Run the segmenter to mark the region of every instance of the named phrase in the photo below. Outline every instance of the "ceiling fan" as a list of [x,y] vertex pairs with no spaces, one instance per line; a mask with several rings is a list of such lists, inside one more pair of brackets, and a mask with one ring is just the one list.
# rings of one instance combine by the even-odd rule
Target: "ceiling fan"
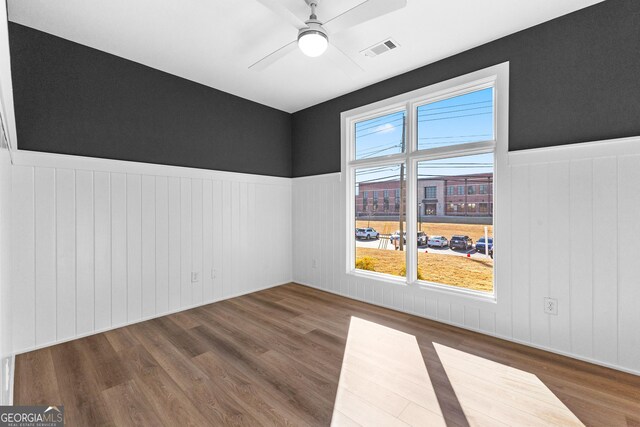
[[266,68],[298,48],[307,56],[314,57],[325,54],[336,64],[342,67],[346,73],[363,72],[362,68],[340,49],[330,42],[330,36],[370,20],[402,8],[406,6],[408,0],[367,0],[341,14],[323,22],[318,19],[316,13],[320,0],[304,0],[310,9],[310,16],[306,21],[302,21],[295,13],[286,7],[278,0],[257,0],[294,26],[298,31],[298,38],[290,42],[251,65],[249,69],[260,71]]

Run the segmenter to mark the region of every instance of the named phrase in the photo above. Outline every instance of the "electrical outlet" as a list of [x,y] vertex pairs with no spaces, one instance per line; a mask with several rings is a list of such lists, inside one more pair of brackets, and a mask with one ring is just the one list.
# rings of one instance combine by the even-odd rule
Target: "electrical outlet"
[[547,314],[553,315],[557,315],[558,313],[558,303],[557,299],[547,297],[545,298],[544,299],[544,312]]
[[199,273],[197,272],[192,272],[191,275],[191,282],[194,283],[199,281]]
[[217,272],[215,268],[212,268],[211,271],[211,279],[215,279],[217,276]]
[[312,268],[317,268],[317,263],[316,259],[312,259]]

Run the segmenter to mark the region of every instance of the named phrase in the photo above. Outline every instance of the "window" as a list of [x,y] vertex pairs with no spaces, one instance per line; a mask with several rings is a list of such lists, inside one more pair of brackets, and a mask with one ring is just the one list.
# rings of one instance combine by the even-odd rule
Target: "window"
[[[467,195],[462,197],[466,201],[455,201],[448,203],[445,214],[446,220],[441,222],[432,221],[425,225],[418,217],[419,225],[428,236],[444,236],[449,239],[456,235],[469,236],[470,240],[464,244],[452,243],[447,247],[441,242],[431,251],[418,251],[416,259],[417,278],[434,283],[482,292],[493,292],[493,259],[486,254],[475,251],[473,244],[486,235],[493,238],[493,225],[491,217],[478,215],[477,204],[473,199],[474,185],[469,184],[493,175],[494,155],[492,150],[485,153],[461,156],[454,154],[450,157],[431,160],[426,159],[418,161],[417,166],[418,178],[438,176],[444,179],[466,182]],[[466,256],[467,256],[474,261],[472,266]]]
[[385,189],[384,191],[383,189],[383,209],[386,213],[389,209],[389,190]]
[[363,121],[355,124],[355,160],[377,157],[401,153],[405,150],[402,142],[405,117],[404,110]]
[[493,140],[493,88],[488,88],[448,98],[422,105],[417,108],[418,124],[418,150],[429,149],[481,141]]
[[425,187],[424,195],[425,199],[436,199],[436,186],[429,186]]
[[[506,165],[507,147],[507,108],[497,108],[499,103],[507,101],[508,79],[508,64],[502,64],[342,114],[343,156],[343,170],[347,186],[349,214],[354,227],[371,227],[380,233],[380,241],[358,240],[349,235],[347,257],[347,272],[410,285],[431,287],[481,298],[495,299],[494,286],[494,260],[486,254],[475,250],[475,243],[482,238],[494,238],[493,207],[495,202],[494,171]],[[376,206],[379,190],[385,202],[385,213],[368,213],[358,216],[358,195],[366,191]],[[427,248],[426,236],[442,236],[434,247]],[[393,211],[387,208],[393,195]]]
[[447,215],[455,216],[458,215],[464,215],[465,211],[465,204],[463,203],[448,203],[447,206]]
[[[406,186],[404,177],[406,173],[404,164],[394,164],[382,167],[374,167],[355,169],[355,187],[356,194],[366,189],[373,192],[374,198],[374,212],[364,216],[356,214],[355,222],[357,228],[366,228],[370,226],[383,235],[379,240],[382,238],[386,244],[385,248],[381,248],[379,241],[355,237],[355,267],[360,270],[371,271],[393,276],[404,276],[405,262],[405,238],[398,238],[405,235],[404,220],[405,216],[404,212],[386,213],[380,221],[375,218],[375,207],[377,203],[376,193],[384,186],[383,193],[388,195],[388,188],[396,188],[398,196],[406,193]],[[398,202],[398,211],[402,205]],[[387,237],[392,234],[392,238]]]

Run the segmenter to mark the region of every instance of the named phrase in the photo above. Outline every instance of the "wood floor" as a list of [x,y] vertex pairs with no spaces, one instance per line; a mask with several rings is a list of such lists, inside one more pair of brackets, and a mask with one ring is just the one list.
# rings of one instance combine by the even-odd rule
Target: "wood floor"
[[42,404],[64,404],[68,426],[123,425],[438,425],[457,426],[480,425],[553,425],[640,426],[640,378],[405,314],[362,303],[295,284],[290,284],[16,356],[15,405]]

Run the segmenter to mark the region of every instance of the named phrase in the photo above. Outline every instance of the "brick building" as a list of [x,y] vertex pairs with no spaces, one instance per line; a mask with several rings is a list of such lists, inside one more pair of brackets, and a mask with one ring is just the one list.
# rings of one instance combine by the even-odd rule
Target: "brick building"
[[[418,180],[418,200],[419,212],[422,217],[492,217],[493,211],[493,174],[489,173],[476,174],[427,178]],[[400,180],[386,180],[388,181],[359,183],[356,198],[356,213],[357,217],[370,216],[393,216],[399,214],[400,202]]]

